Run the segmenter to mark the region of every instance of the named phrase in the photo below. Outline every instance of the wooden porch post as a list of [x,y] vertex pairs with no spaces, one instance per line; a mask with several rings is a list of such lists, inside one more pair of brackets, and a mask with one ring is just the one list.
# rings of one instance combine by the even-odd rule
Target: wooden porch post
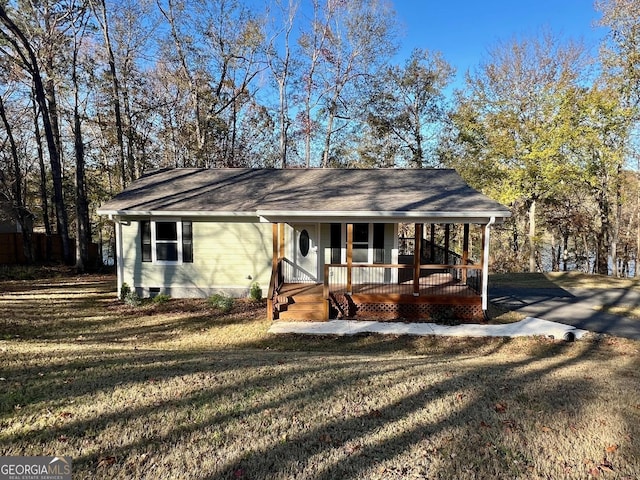
[[413,289],[413,296],[419,296],[420,286],[419,284],[420,276],[421,252],[422,250],[422,240],[423,224],[415,224],[415,234],[414,261]]
[[278,225],[277,223],[273,223],[272,226],[272,272],[276,270],[279,256]]
[[[466,267],[468,263],[469,257],[469,242],[470,224],[464,224],[463,235],[463,246],[462,261],[462,265]],[[467,282],[467,269],[463,267],[462,272],[462,281],[465,285]]]
[[431,263],[435,263],[435,224],[432,223],[430,226],[430,259]]
[[280,222],[279,227],[279,255],[278,253],[279,258],[284,258],[285,256],[285,224]]
[[274,312],[273,294],[273,290],[277,281],[274,282],[274,274],[277,270],[278,256],[278,224],[273,222],[272,227],[272,266],[271,279],[269,287],[269,291],[267,295],[267,316],[268,320],[272,321],[275,319]]
[[350,294],[352,293],[352,268],[353,258],[352,260],[353,252],[353,224],[349,222],[346,226],[347,230],[347,267],[347,293]]
[[445,248],[444,255],[444,263],[445,265],[449,265],[450,261],[450,257],[449,253],[450,249],[450,224],[446,223],[448,224],[445,224],[445,241],[444,250]]

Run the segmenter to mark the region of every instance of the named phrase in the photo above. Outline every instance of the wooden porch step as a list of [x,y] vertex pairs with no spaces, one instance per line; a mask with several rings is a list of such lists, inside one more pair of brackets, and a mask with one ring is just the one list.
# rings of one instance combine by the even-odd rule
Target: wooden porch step
[[313,295],[297,295],[294,297],[289,297],[288,302],[280,304],[283,308],[280,309],[278,319],[283,320],[308,321],[323,321],[327,320],[328,312],[328,303],[321,296]]

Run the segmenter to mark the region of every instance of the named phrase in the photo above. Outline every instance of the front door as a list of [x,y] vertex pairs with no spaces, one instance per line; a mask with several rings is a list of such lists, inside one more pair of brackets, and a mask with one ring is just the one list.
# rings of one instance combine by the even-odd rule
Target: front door
[[318,283],[318,245],[317,232],[318,230],[316,225],[296,225],[293,227],[294,237],[294,265],[293,280],[306,283],[311,282]]

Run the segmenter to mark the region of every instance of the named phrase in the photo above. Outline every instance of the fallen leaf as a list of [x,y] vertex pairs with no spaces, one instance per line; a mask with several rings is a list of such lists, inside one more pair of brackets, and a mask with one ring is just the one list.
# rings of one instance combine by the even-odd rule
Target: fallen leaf
[[618,450],[618,445],[614,444],[611,445],[607,446],[605,450],[606,450],[607,453],[612,453]]
[[107,456],[109,457],[104,457],[99,460],[98,464],[98,468],[112,465],[116,463],[116,457],[114,456]]
[[350,455],[354,453],[360,449],[361,447],[360,445],[356,444],[354,445],[346,445],[344,449],[346,454]]
[[237,478],[243,478],[245,474],[245,473],[244,469],[240,468],[239,468],[234,471],[234,477]]
[[600,475],[600,470],[596,467],[594,467],[590,469],[589,472],[590,475],[596,477]]
[[60,417],[63,418],[71,418],[73,417],[73,413],[66,411],[64,411],[60,413]]
[[500,403],[496,403],[494,407],[494,410],[498,413],[504,413],[506,410],[506,404]]
[[613,472],[614,470],[613,465],[609,462],[607,460],[603,460],[603,461],[599,466],[599,468],[603,471],[609,472]]
[[546,426],[542,426],[541,429],[542,431],[546,433],[550,433],[552,430],[552,429]]

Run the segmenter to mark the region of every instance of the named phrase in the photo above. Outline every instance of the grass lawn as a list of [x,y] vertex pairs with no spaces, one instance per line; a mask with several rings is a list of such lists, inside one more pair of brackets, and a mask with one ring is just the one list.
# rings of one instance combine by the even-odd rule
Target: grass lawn
[[68,455],[73,457],[74,478],[287,479],[574,479],[598,478],[637,479],[640,468],[640,342],[594,335],[573,344],[543,339],[472,339],[394,336],[314,337],[268,335],[264,304],[239,301],[228,315],[199,300],[176,300],[130,308],[114,300],[115,280],[107,275],[0,282],[0,455]]
[[503,285],[513,287],[535,287],[539,288],[552,287],[567,288],[565,287],[596,289],[619,288],[623,288],[640,291],[640,278],[616,278],[604,275],[588,274],[575,271],[570,272],[521,273],[495,274],[491,274],[490,279],[490,285]]

